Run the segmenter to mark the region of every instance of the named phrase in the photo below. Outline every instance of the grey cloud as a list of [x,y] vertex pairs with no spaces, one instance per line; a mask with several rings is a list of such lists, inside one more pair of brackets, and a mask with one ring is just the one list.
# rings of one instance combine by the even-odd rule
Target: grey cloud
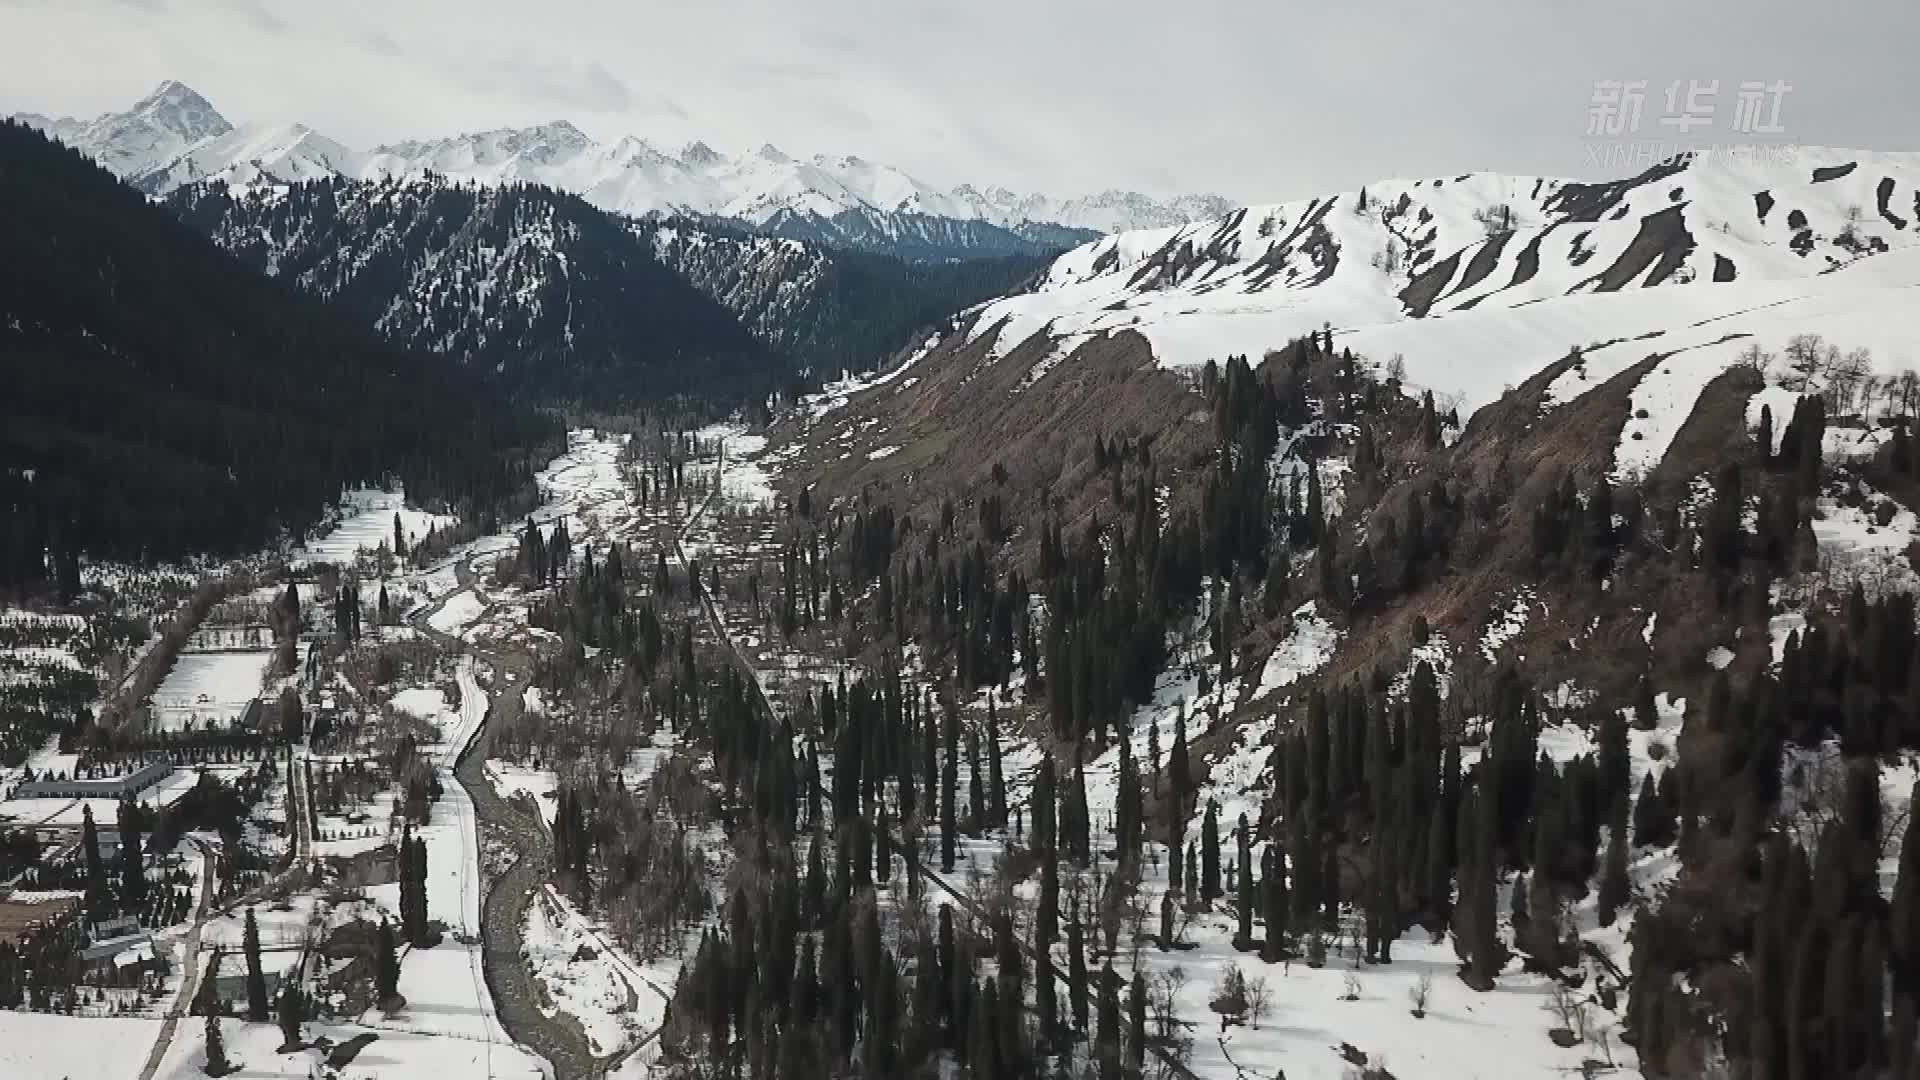
[[672,99],[659,93],[637,89],[599,61],[547,60],[524,55],[513,55],[467,71],[467,77],[497,93],[503,85],[528,103],[562,115],[569,110],[595,113],[686,116],[685,109]]
[[395,58],[402,56],[403,52],[399,44],[386,34],[376,29],[366,29],[353,32],[349,39],[368,51],[384,57]]
[[974,0],[961,4],[834,0],[635,4],[630,0],[407,0],[335,0],[327,5],[249,0],[154,0],[0,0],[8,13],[0,56],[0,106],[89,115],[128,103],[163,76],[197,85],[234,119],[306,119],[349,145],[577,116],[589,130],[744,147],[770,141],[795,153],[853,153],[897,165],[934,184],[1001,184],[1069,194],[1109,187],[1218,191],[1254,201],[1301,197],[1400,175],[1447,175],[1475,169],[1577,175],[1592,82],[1603,79],[1784,79],[1795,85],[1783,118],[1797,142],[1920,149],[1920,112],[1912,109],[1905,53],[1920,35],[1920,5],[1908,0],[1848,0],[1846,18],[1804,0],[1672,4],[1671,0],[1617,0],[1581,7],[1538,0],[1380,0],[1368,5],[1263,4],[1250,0]]

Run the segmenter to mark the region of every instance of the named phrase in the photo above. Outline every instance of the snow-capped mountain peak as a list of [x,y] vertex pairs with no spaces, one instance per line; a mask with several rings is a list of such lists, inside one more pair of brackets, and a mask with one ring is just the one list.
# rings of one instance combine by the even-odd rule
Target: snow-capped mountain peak
[[703,141],[696,140],[683,147],[679,153],[679,160],[690,168],[705,170],[713,168],[723,162],[724,158],[710,146]]
[[197,145],[232,132],[233,126],[201,95],[183,83],[169,79],[124,112],[104,114],[90,121],[67,117],[55,119],[26,113],[15,118],[86,150],[110,170],[126,178],[142,174],[173,161]]
[[1227,200],[1209,196],[1163,201],[1133,192],[1109,192],[1068,201],[1015,194],[999,187],[938,188],[892,166],[853,154],[796,157],[769,143],[732,157],[698,140],[670,153],[631,136],[603,145],[566,120],[386,144],[361,153],[296,124],[235,128],[193,89],[169,80],[128,110],[86,122],[23,114],[17,118],[67,141],[149,193],[162,194],[184,184],[216,179],[239,185],[282,184],[332,174],[350,179],[409,178],[432,174],[484,184],[532,183],[577,193],[602,209],[635,216],[680,214],[729,218],[795,238],[936,259],[1054,250],[1109,230],[1179,224],[1229,208]]
[[122,116],[143,121],[154,126],[173,132],[190,141],[219,135],[231,130],[232,126],[202,95],[177,80],[167,80]]

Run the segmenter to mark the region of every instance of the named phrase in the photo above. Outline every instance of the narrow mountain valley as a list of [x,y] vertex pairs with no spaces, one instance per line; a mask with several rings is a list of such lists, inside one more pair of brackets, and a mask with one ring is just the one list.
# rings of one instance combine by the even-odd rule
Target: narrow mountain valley
[[1546,1076],[1882,1080],[1920,1076],[1920,580],[1919,155],[1808,147],[1763,156],[1685,155],[1616,179],[1470,174],[1392,181],[1267,206],[1111,193],[1081,201],[927,185],[865,160],[598,143],[567,123],[349,150],[306,129],[238,129],[179,82],[121,114],[0,122],[0,351],[15,389],[0,408],[0,1075],[26,1077],[525,1078],[1436,1080]]

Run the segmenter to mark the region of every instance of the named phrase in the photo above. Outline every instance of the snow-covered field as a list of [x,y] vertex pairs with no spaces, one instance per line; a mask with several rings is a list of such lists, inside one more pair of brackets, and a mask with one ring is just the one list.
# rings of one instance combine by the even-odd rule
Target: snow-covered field
[[580,1023],[596,1056],[606,1056],[656,1031],[664,1019],[667,987],[657,986],[614,949],[549,888],[541,893],[529,909],[525,948],[527,959],[549,1001],[542,1010],[550,1016],[563,1013]]
[[399,516],[405,541],[409,547],[433,528],[444,528],[457,520],[449,515],[434,514],[407,506],[403,492],[356,488],[342,494],[338,522],[296,550],[296,559],[301,561],[343,563],[352,561],[359,552],[375,550],[384,544],[391,551],[395,538],[394,517]]
[[271,651],[183,652],[153,695],[152,710],[156,728],[165,731],[227,727],[239,720],[250,702],[260,696],[272,656]]
[[[512,1045],[437,1036],[433,1033],[388,1027],[373,1031],[360,1024],[308,1024],[303,1034],[310,1043],[324,1037],[334,1046],[368,1034],[376,1036],[339,1075],[340,1080],[409,1080],[416,1077],[467,1080],[548,1080],[545,1065]],[[324,1075],[319,1068],[326,1055],[316,1049],[280,1054],[282,1034],[274,1023],[252,1024],[229,1016],[220,1025],[228,1059],[240,1067],[232,1076],[245,1080],[307,1080]],[[194,1017],[183,1020],[156,1076],[156,1080],[205,1080],[204,1018]],[[111,1075],[137,1077],[138,1060],[131,1069]],[[71,1080],[103,1074],[72,1074]],[[139,1047],[142,1058],[148,1046]]]
[[531,800],[539,809],[542,817],[551,828],[557,811],[558,775],[551,769],[539,769],[498,761],[489,761],[486,767],[487,774],[497,792],[504,798],[524,797]]
[[[90,1018],[0,1009],[0,1075],[9,1080],[130,1080],[138,1076],[162,1024],[160,1020],[143,1018]],[[195,1073],[198,1080],[204,1080],[204,1074]]]
[[457,593],[439,610],[432,614],[427,620],[429,625],[443,633],[458,634],[461,629],[478,619],[484,611],[484,602],[471,591]]
[[409,687],[395,694],[390,701],[394,708],[423,719],[438,721],[442,714],[451,711],[445,694],[434,687]]

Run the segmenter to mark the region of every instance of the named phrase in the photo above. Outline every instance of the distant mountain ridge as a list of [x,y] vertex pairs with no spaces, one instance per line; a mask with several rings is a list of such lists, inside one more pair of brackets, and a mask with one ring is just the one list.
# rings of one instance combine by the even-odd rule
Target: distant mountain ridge
[[922,264],[761,233],[707,219],[634,219],[603,211],[568,193],[522,183],[477,187],[436,176],[359,182],[329,176],[293,184],[235,188],[217,180],[177,187],[164,201],[187,223],[248,264],[345,309],[351,318],[405,347],[446,357],[525,397],[597,403],[674,394],[755,396],[796,379],[867,368],[964,308],[1014,288],[1045,266],[1045,257],[1019,255]]
[[127,110],[88,121],[23,114],[16,117],[85,152],[143,191],[159,196],[187,184],[219,179],[236,188],[292,183],[332,176],[353,179],[412,178],[430,174],[488,185],[522,182],[573,192],[601,209],[634,216],[679,215],[725,219],[776,235],[928,261],[1057,251],[1111,231],[1170,226],[1224,213],[1234,204],[1221,196],[1195,195],[1160,201],[1136,192],[1112,191],[1065,200],[968,185],[944,191],[888,165],[853,156],[793,157],[770,145],[731,158],[698,141],[669,152],[632,137],[600,144],[566,121],[395,143],[359,152],[298,123],[233,125],[201,95],[178,81],[168,81]]
[[[1801,147],[1772,159],[1681,158],[1626,179],[1599,183],[1490,173],[1379,182],[1366,188],[1275,205],[1246,207],[1207,222],[1111,235],[1062,255],[1031,289],[980,308],[968,334],[1003,357],[1037,334],[1049,340],[1049,367],[1088,343],[1130,331],[1145,338],[1161,366],[1193,369],[1231,354],[1260,355],[1302,335],[1330,330],[1343,345],[1383,363],[1402,354],[1409,382],[1474,409],[1576,348],[1638,360],[1654,350],[1679,349],[1701,356],[1701,339],[1727,339],[1713,349],[1730,355],[1750,339],[1777,351],[1796,328],[1869,347],[1885,363],[1901,366],[1920,356],[1920,341],[1892,317],[1920,280],[1920,154]],[[1838,314],[1877,305],[1878,316]]]
[[316,524],[344,487],[399,482],[416,503],[451,508],[476,520],[503,502],[531,495],[531,465],[561,434],[554,420],[504,398],[469,371],[383,343],[330,308],[247,269],[95,163],[26,126],[0,121],[0,245],[13,255],[0,269],[0,354],[7,356],[8,388],[0,397],[0,502],[11,514],[6,564],[34,563],[40,548],[128,560],[253,550]]
[[430,178],[365,182],[328,178],[270,189],[235,189],[217,181],[179,188],[167,200],[183,219],[244,262],[341,308],[353,319],[408,349],[445,356],[526,397],[606,405],[685,394],[751,397],[763,393],[791,370],[791,364],[746,330],[734,315],[661,262],[634,223],[596,209],[570,194],[518,184],[479,188]]

